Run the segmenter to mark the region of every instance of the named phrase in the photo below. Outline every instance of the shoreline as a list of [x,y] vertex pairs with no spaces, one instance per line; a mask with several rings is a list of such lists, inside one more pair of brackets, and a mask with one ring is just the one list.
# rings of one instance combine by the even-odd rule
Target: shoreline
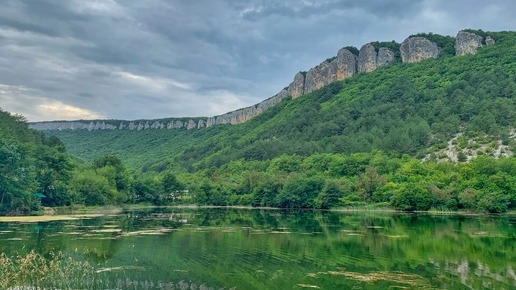
[[462,216],[512,216],[516,215],[516,211],[510,211],[498,214],[479,212],[455,211],[439,211],[435,210],[423,211],[412,211],[414,212],[401,211],[386,207],[370,208],[372,207],[345,207],[326,209],[294,208],[261,207],[243,206],[239,205],[235,206],[189,205],[180,205],[158,206],[137,204],[135,205],[109,206],[76,207],[78,206],[63,207],[45,208],[42,215],[12,215],[0,216],[0,222],[43,222],[94,218],[106,215],[116,215],[128,210],[169,208],[170,209],[226,209],[249,210],[293,211],[313,211],[345,213],[368,213],[391,214],[417,214],[441,216],[451,216],[455,215]]

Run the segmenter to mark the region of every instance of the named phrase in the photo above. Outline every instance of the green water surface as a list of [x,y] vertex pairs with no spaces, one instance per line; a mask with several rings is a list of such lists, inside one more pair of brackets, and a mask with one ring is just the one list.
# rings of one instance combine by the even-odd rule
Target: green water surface
[[10,255],[19,254],[33,250],[42,254],[61,251],[78,259],[86,260],[111,279],[122,289],[321,289],[516,289],[516,216],[477,216],[377,213],[354,213],[307,211],[160,208],[128,211],[121,214],[76,220],[33,223],[0,222],[0,250]]

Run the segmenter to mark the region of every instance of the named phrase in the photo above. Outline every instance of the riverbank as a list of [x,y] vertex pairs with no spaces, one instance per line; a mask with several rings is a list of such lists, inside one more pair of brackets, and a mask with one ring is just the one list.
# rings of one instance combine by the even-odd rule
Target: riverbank
[[208,209],[212,208],[250,210],[274,210],[278,211],[291,210],[308,210],[325,211],[349,213],[360,213],[364,212],[394,214],[418,214],[441,215],[453,215],[474,216],[491,215],[495,216],[506,215],[516,215],[516,211],[512,210],[504,213],[497,213],[497,214],[481,212],[473,212],[461,210],[457,211],[444,211],[432,209],[428,211],[416,211],[410,212],[397,210],[383,205],[368,205],[327,209],[290,209],[271,207],[233,206],[225,206],[193,205],[195,204],[185,205],[155,206],[143,204],[129,204],[131,205],[113,206],[80,206],[58,207],[51,208],[49,207],[44,208],[41,215],[19,216],[0,216],[0,222],[40,222],[81,219],[87,219],[107,215],[116,215],[128,210],[130,211],[135,210],[165,208],[190,209]]

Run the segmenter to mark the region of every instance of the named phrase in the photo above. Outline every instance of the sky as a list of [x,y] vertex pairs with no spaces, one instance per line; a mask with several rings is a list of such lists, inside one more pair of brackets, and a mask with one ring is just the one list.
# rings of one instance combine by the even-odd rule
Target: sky
[[368,0],[246,0],[35,0],[0,0],[0,109],[23,115],[30,121],[87,119],[133,119],[197,116],[213,116],[257,103],[277,93],[291,82],[296,72],[305,71],[336,54],[340,48],[351,45],[360,48],[363,44],[373,41],[402,41],[412,33],[429,32],[455,36],[460,29],[471,28],[487,31],[515,30],[516,26],[516,0]]

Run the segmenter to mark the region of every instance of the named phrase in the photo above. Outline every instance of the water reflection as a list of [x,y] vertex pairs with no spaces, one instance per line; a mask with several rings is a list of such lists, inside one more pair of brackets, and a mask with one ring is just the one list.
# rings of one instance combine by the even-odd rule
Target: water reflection
[[127,278],[131,281],[152,281],[156,284],[184,281],[197,285],[204,283],[217,287],[248,289],[268,289],[318,287],[325,289],[385,289],[391,287],[430,289],[505,289],[516,286],[516,262],[514,218],[498,216],[447,216],[406,214],[352,213],[305,211],[158,208],[123,212],[123,214],[75,220],[38,223],[0,223],[0,250],[6,254],[34,250],[43,254],[53,251],[64,251],[79,259],[85,259],[103,269],[118,269],[109,272],[117,282]]

